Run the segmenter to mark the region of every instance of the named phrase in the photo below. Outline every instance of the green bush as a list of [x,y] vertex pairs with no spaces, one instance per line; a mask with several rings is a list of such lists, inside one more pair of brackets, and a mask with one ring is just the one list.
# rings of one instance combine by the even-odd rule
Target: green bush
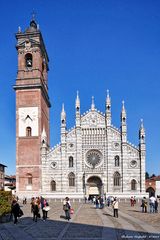
[[11,192],[0,191],[0,216],[2,216],[6,214],[11,212],[11,208],[12,194]]

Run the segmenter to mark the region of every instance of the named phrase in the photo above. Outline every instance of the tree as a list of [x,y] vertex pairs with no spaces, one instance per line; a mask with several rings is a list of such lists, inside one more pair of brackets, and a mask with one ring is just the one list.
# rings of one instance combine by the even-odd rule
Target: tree
[[151,178],[156,177],[156,176],[157,175],[153,174],[149,177]]
[[149,179],[150,177],[148,172],[146,172],[145,175],[145,179]]

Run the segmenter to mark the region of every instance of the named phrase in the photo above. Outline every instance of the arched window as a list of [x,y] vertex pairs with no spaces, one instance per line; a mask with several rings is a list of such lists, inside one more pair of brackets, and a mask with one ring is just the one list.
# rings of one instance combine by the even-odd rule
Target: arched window
[[119,166],[119,156],[117,154],[115,157],[115,165],[116,167]]
[[136,190],[137,186],[137,183],[135,179],[132,179],[131,184],[131,190]]
[[71,172],[68,176],[69,180],[69,186],[75,186],[75,174]]
[[51,191],[56,191],[56,183],[53,179],[51,182]]
[[73,167],[73,157],[71,155],[69,158],[69,167]]
[[31,68],[32,66],[32,54],[28,53],[25,55],[25,64],[27,68]]
[[28,185],[32,185],[32,174],[29,174],[28,172],[27,176],[28,180]]
[[32,131],[31,127],[27,127],[26,130],[26,136],[28,137],[32,136]]
[[114,175],[114,186],[120,186],[120,174],[117,172],[115,172]]

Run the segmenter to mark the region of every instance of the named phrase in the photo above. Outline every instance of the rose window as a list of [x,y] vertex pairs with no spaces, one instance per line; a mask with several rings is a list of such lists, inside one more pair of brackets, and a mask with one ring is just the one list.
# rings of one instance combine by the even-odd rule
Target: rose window
[[135,167],[137,166],[137,161],[136,160],[132,160],[130,163],[130,166],[134,168]]
[[86,158],[87,162],[90,166],[95,167],[101,162],[102,156],[102,154],[98,151],[96,150],[92,150],[88,152]]

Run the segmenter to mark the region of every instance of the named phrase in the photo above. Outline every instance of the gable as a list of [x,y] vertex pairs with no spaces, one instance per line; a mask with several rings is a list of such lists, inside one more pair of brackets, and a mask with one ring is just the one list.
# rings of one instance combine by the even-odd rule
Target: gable
[[94,111],[90,111],[88,112],[84,115],[82,115],[81,120],[81,124],[82,128],[105,128],[105,116],[101,113],[95,110]]

